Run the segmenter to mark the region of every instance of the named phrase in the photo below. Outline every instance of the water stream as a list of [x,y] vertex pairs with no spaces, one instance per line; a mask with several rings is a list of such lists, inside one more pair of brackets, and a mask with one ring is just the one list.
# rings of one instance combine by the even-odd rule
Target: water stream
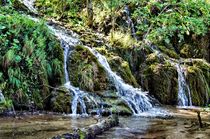
[[[178,105],[181,106],[192,106],[192,102],[190,90],[188,84],[186,82],[184,71],[184,70],[180,64],[176,64],[178,75]],[[187,95],[186,93],[187,91],[188,93]],[[188,95],[188,98],[187,96]]]
[[85,97],[88,97],[88,93],[85,92],[76,87],[74,87],[71,83],[69,79],[69,75],[68,68],[66,68],[70,65],[67,65],[68,59],[71,52],[76,45],[80,44],[79,39],[77,39],[77,35],[72,32],[67,32],[71,34],[69,34],[65,33],[65,30],[60,29],[56,29],[56,28],[52,26],[48,26],[60,40],[61,41],[61,45],[64,50],[64,64],[65,82],[66,82],[64,86],[72,92],[73,92],[74,97],[73,98],[71,107],[72,111],[72,116],[77,116],[78,113],[77,112],[78,104],[80,104],[81,110],[81,114],[83,115],[87,115],[86,106],[84,100]]
[[136,40],[137,40],[137,38],[134,24],[130,16],[130,10],[128,6],[125,6],[124,11],[124,12],[126,15],[127,21],[126,21],[128,25],[129,29],[130,27],[132,37]]
[[108,63],[106,58],[95,50],[90,48],[91,47],[85,46],[87,48],[93,53],[98,60],[101,65],[103,66],[107,73],[109,77],[113,82],[118,92],[118,94],[128,105],[132,111],[134,115],[137,115],[144,111],[148,110],[153,107],[152,106],[151,101],[147,95],[148,92],[144,92],[139,88],[135,88],[130,85],[125,83],[122,79],[122,78],[112,71]]
[[4,102],[3,103],[5,102],[5,98],[1,90],[0,91],[0,102]]
[[185,74],[185,68],[179,63],[181,62],[175,59],[171,58],[170,58],[166,55],[159,51],[156,46],[152,46],[151,44],[151,47],[150,47],[153,52],[157,54],[158,57],[163,57],[165,61],[169,61],[177,70],[178,76],[178,106],[192,106],[192,101],[191,94],[189,86],[186,81]]

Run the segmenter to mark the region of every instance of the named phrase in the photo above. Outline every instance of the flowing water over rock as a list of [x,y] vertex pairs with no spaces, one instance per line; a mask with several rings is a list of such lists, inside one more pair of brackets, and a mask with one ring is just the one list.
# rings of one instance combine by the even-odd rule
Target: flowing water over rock
[[169,57],[165,55],[156,48],[156,46],[151,46],[151,50],[156,53],[158,57],[163,57],[165,61],[169,61],[174,67],[176,67],[178,75],[178,106],[192,106],[192,101],[191,94],[189,86],[186,81],[185,75],[185,71],[184,69],[178,60],[171,58],[169,58]]
[[[147,92],[143,92],[142,90],[138,88],[134,88],[130,85],[126,84],[117,74],[112,71],[105,57],[100,54],[96,51],[91,49],[92,48],[87,47],[96,57],[101,65],[104,67],[108,74],[110,78],[113,82],[118,92],[120,97],[127,102],[127,103],[135,115],[137,115],[144,111],[148,110],[148,109],[152,108],[151,100],[147,96]],[[79,44],[79,40],[65,33],[63,32],[65,31],[55,29],[55,28],[50,27],[58,38],[60,38],[62,47],[64,48],[64,60],[65,76],[66,82],[65,86],[69,89],[74,93],[74,96],[72,104],[72,114],[76,115],[77,111],[77,107],[78,103],[79,102],[82,108],[82,112],[85,114],[87,113],[86,111],[86,107],[83,97],[88,97],[88,93],[87,93],[83,91],[79,90],[79,88],[73,87],[70,82],[68,77],[69,77],[67,69],[67,64],[66,64],[69,54],[70,49],[76,45]],[[70,34],[74,35],[73,33]]]
[[[180,66],[182,65],[176,64],[178,75],[178,87],[179,85],[178,90],[179,88],[178,97],[178,105],[181,106],[192,106],[192,102],[190,90],[188,84],[187,85],[186,81],[183,68]],[[186,93],[186,92],[188,92],[188,98]]]
[[124,11],[124,12],[126,15],[127,21],[126,21],[128,25],[129,29],[130,27],[132,37],[137,40],[136,32],[135,29],[134,24],[130,16],[130,11],[128,6],[125,6]]
[[144,111],[148,110],[153,107],[152,106],[151,101],[147,95],[147,92],[143,92],[140,88],[134,88],[130,85],[125,83],[122,79],[122,78],[117,75],[117,74],[112,71],[105,57],[99,53],[97,51],[90,48],[86,46],[84,47],[86,47],[93,53],[98,60],[100,64],[104,67],[106,71],[109,76],[109,77],[113,82],[118,92],[118,94],[122,99],[126,101],[130,108],[133,112],[133,114],[137,115]]
[[66,34],[65,31],[60,29],[60,30],[53,28],[55,27],[49,26],[49,27],[60,40],[61,41],[61,45],[64,50],[64,64],[65,78],[65,82],[66,82],[64,86],[72,92],[73,92],[74,97],[73,98],[71,107],[72,111],[72,115],[75,116],[77,115],[78,102],[80,104],[81,110],[81,114],[86,115],[87,115],[86,106],[84,100],[85,97],[88,97],[88,93],[85,92],[76,87],[74,87],[71,83],[69,79],[69,74],[67,68],[67,61],[70,54],[71,50],[73,50],[74,46],[78,45],[79,44],[79,40],[77,39],[77,35],[72,32],[70,33],[72,34]]
[[0,102],[5,102],[5,98],[1,90],[0,91]]

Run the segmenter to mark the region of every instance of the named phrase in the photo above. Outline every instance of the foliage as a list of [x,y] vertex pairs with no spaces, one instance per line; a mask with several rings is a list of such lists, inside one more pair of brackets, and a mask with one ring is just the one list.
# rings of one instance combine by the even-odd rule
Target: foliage
[[59,43],[48,29],[43,22],[37,23],[26,17],[21,15],[16,12],[12,10],[7,7],[1,7],[0,9],[1,13],[0,18],[0,89],[4,91],[6,96],[12,99],[16,103],[27,105],[28,101],[34,101],[41,109],[43,106],[43,102],[45,98],[49,92],[49,89],[45,86],[48,85],[55,86],[61,84],[63,79],[63,59],[60,58],[63,57],[63,51],[60,47]]
[[82,22],[79,16],[79,14],[81,11],[81,9],[85,7],[85,0],[79,0],[81,1],[75,0],[37,0],[36,3],[36,7],[39,9],[40,13],[41,13],[48,17],[52,17],[58,20],[67,21],[65,22],[70,22],[78,24],[82,24]]
[[164,1],[166,2],[159,1],[155,1],[151,0],[148,2],[144,1],[137,7],[132,15],[133,18],[137,20],[136,29],[137,27],[138,34],[147,34],[146,38],[150,39],[153,42],[163,42],[166,44],[174,43],[175,44],[183,43],[187,36],[191,34],[202,35],[207,34],[210,23],[210,15],[209,13],[210,5],[203,0],[193,1],[195,0],[184,0],[178,1],[179,0]]
[[9,109],[13,106],[12,101],[11,99],[5,99],[5,101],[0,101],[0,112],[4,112],[2,111]]

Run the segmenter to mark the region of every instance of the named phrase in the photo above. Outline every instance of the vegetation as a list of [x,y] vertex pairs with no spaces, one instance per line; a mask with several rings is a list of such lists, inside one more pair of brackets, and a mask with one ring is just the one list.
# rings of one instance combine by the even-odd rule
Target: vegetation
[[[192,92],[193,101],[195,105],[205,105],[208,101],[210,92],[209,61],[209,51],[210,3],[206,0],[170,0],[166,1],[162,0],[60,0],[35,0],[35,6],[38,11],[38,16],[44,18],[58,20],[60,25],[73,28],[79,34],[84,45],[96,48],[100,53],[105,54],[112,69],[123,78],[125,82],[136,87],[142,86],[144,90],[148,90],[153,95],[164,104],[177,104],[178,88],[177,72],[173,65],[165,59],[174,58],[174,59],[187,58],[203,58],[207,60],[195,61],[180,61],[186,68],[186,78]],[[65,90],[58,93],[51,88],[62,85],[64,80],[63,61],[63,51],[58,41],[48,29],[43,20],[38,23],[27,17],[22,15],[17,11],[21,10],[29,13],[26,6],[21,5],[17,0],[12,0],[8,2],[9,6],[0,7],[0,88],[4,93],[8,100],[11,99],[16,107],[26,106],[34,101],[37,108],[44,108],[45,104],[51,102],[51,108],[56,111],[69,112],[70,110],[61,106],[71,104],[67,101],[73,97],[71,96],[65,97],[69,92]],[[77,46],[72,52],[68,62],[68,69],[71,81],[73,85],[87,91],[100,93],[107,89],[115,90],[111,85],[105,71],[94,56],[86,49],[82,46]],[[161,56],[151,50],[151,46],[154,46],[165,55]],[[130,25],[129,20],[133,22],[133,26]]]
[[14,11],[7,8],[0,8],[1,13],[0,18],[0,71],[0,90],[2,90],[6,96],[12,99],[15,104],[27,106],[30,101],[34,101],[38,108],[43,108],[46,100],[50,92],[48,85],[54,86],[62,84],[63,80],[63,54],[62,50],[59,45],[59,40],[58,42],[47,28],[43,22],[37,23],[25,16],[23,16]]

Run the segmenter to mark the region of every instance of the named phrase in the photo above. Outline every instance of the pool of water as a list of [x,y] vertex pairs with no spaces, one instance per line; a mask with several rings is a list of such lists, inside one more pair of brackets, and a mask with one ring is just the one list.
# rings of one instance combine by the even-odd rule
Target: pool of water
[[[162,139],[210,139],[210,112],[201,112],[201,117],[205,128],[199,128],[196,111],[201,108],[180,108],[166,107],[164,108],[154,108],[137,116],[125,117],[119,117],[120,125],[109,130],[100,135],[97,136],[97,139],[137,139],[144,138],[155,139],[153,138]],[[59,135],[66,133],[72,133],[74,129],[79,128],[84,128],[96,123],[97,123],[97,118],[91,117],[75,117],[69,116],[48,114],[34,115],[27,115],[14,118],[10,117],[4,117],[0,118],[0,139],[47,139]]]
[[139,139],[143,138],[150,139],[210,139],[210,117],[209,113],[207,113],[203,112],[201,115],[203,120],[204,128],[200,128],[198,122],[197,117],[197,113],[190,110],[188,110],[181,108],[174,108],[166,109],[158,110],[156,113],[154,109],[148,112],[142,113],[142,114],[138,116],[128,117],[121,117],[120,120],[120,126],[113,128],[110,130],[105,132],[101,135],[97,136],[97,139],[111,139],[109,138],[116,139]]
[[89,126],[89,125],[97,123],[97,122],[94,118],[88,117],[83,118],[81,117],[74,118],[69,116],[61,116],[51,115],[47,114],[49,115],[34,115],[23,116],[16,118],[8,117],[0,118],[0,139],[45,139],[50,138],[57,135],[71,132],[76,128],[81,128]]

